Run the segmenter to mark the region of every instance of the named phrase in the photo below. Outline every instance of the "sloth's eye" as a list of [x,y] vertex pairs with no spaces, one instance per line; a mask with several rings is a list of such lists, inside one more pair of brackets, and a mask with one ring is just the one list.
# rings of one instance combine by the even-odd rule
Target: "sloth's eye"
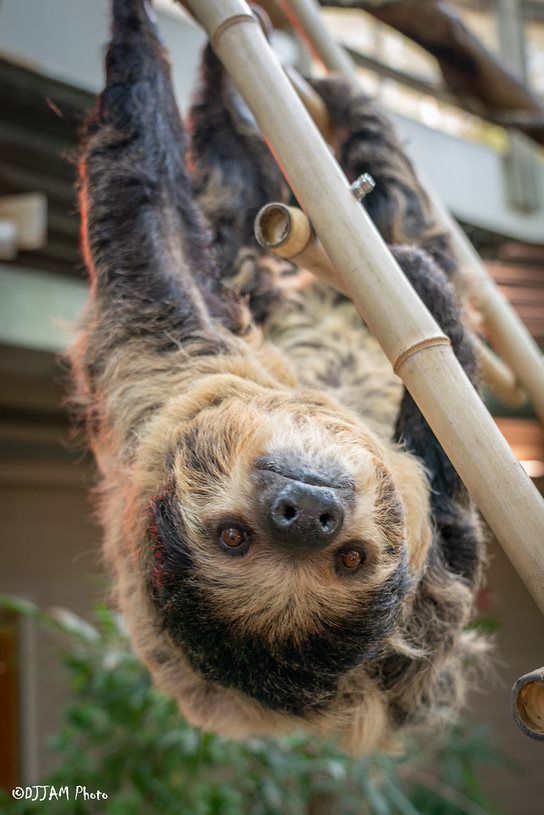
[[233,524],[222,527],[219,531],[219,541],[224,551],[234,555],[240,555],[245,553],[248,549],[251,541],[251,537],[248,530],[241,526]]
[[243,531],[235,527],[227,527],[221,531],[221,542],[230,548],[235,548],[239,546],[244,542],[245,536]]
[[366,558],[365,552],[360,546],[352,544],[347,544],[336,553],[336,569],[339,574],[349,575],[355,573],[363,564]]

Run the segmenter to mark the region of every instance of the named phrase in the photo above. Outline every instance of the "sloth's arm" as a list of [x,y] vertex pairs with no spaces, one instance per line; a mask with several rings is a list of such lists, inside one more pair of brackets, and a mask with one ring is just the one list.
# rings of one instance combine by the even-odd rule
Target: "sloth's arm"
[[448,237],[436,224],[429,201],[414,172],[412,165],[388,119],[365,94],[353,88],[351,84],[339,78],[325,78],[311,82],[323,99],[337,133],[337,151],[340,164],[351,181],[366,171],[373,176],[376,187],[363,203],[385,241],[390,244],[414,244],[425,248],[449,277],[457,269]]
[[[429,476],[431,491],[430,496],[431,510],[435,533],[435,541],[447,566],[451,571],[471,580],[477,576],[480,554],[479,536],[468,494],[465,487],[411,396],[405,390],[397,423],[396,435],[406,448],[421,459]],[[412,249],[394,248],[393,253],[408,279],[450,340],[455,354],[473,385],[477,387],[478,373],[474,350],[461,318],[461,313],[454,290],[441,270],[423,253]]]
[[162,352],[188,339],[210,335],[214,311],[223,317],[223,306],[216,297],[217,276],[202,218],[194,202],[185,162],[186,137],[173,94],[169,66],[154,25],[146,14],[144,0],[114,0],[112,35],[106,58],[106,86],[88,123],[80,160],[81,204],[85,256],[91,279],[98,331],[102,330],[102,351],[118,349],[120,341],[136,341]]
[[238,333],[247,325],[247,311],[232,293],[223,292],[202,217],[195,202],[185,160],[186,135],[174,99],[169,67],[155,27],[147,15],[144,0],[113,0],[112,34],[106,58],[106,85],[87,124],[80,157],[80,193],[83,246],[91,283],[90,299],[78,341],[70,354],[73,377],[73,406],[85,425],[92,445],[116,442],[118,450],[128,449],[127,440],[135,438],[135,428],[165,401],[182,389],[179,378],[195,355],[224,351],[228,336],[223,327]]

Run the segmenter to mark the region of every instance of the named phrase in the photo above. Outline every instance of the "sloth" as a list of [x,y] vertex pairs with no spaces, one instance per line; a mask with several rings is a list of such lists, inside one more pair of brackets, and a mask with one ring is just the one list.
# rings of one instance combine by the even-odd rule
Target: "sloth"
[[[74,379],[73,399],[100,472],[96,495],[104,536],[105,559],[133,645],[158,687],[174,698],[190,723],[232,739],[282,735],[297,729],[338,740],[352,754],[394,749],[405,729],[444,721],[463,701],[467,673],[483,646],[468,626],[481,571],[481,531],[467,492],[420,412],[348,300],[293,266],[267,257],[252,239],[253,217],[263,203],[288,198],[288,189],[249,113],[210,48],[205,49],[199,92],[185,129],[174,98],[168,61],[148,5],[141,0],[113,0],[112,38],[106,55],[106,85],[85,127],[79,164],[83,249],[90,280],[90,298],[70,360]],[[456,272],[447,238],[436,229],[427,202],[388,124],[366,98],[335,79],[315,81],[336,128],[336,151],[348,178],[369,170],[377,184],[366,205],[402,269],[440,325],[473,384],[478,379],[474,355],[449,278]]]

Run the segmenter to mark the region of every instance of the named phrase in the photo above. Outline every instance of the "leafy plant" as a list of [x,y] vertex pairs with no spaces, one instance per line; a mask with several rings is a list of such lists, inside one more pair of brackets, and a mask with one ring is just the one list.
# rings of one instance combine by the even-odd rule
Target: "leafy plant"
[[40,783],[74,788],[78,785],[107,793],[107,800],[63,800],[45,803],[15,802],[5,795],[0,804],[8,815],[30,815],[47,811],[65,815],[147,815],[349,815],[498,815],[499,810],[487,799],[478,781],[478,767],[502,761],[489,745],[486,730],[458,722],[448,733],[425,743],[411,742],[404,757],[375,756],[356,760],[344,756],[334,744],[299,734],[276,742],[254,739],[240,745],[199,731],[186,724],[172,702],[153,687],[148,674],[130,650],[121,618],[104,606],[97,607],[94,627],[67,610],[55,609],[47,613],[22,600],[1,597],[2,605],[39,621],[48,628],[62,633],[66,641],[61,657],[71,679],[72,695],[59,731],[50,744],[59,757],[59,770]]

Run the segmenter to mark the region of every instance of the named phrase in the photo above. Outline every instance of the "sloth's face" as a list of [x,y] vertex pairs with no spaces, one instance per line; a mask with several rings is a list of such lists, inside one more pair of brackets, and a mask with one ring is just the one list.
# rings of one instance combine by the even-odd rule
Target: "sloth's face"
[[247,401],[235,397],[201,411],[185,427],[176,449],[169,486],[154,502],[149,534],[154,554],[150,580],[152,596],[165,628],[199,673],[221,685],[242,691],[267,707],[299,715],[323,708],[335,695],[340,677],[355,666],[375,660],[394,630],[409,583],[407,535],[407,513],[417,522],[402,485],[415,474],[396,470],[396,457],[407,457],[386,448],[351,414],[321,395],[300,394],[263,396]]

